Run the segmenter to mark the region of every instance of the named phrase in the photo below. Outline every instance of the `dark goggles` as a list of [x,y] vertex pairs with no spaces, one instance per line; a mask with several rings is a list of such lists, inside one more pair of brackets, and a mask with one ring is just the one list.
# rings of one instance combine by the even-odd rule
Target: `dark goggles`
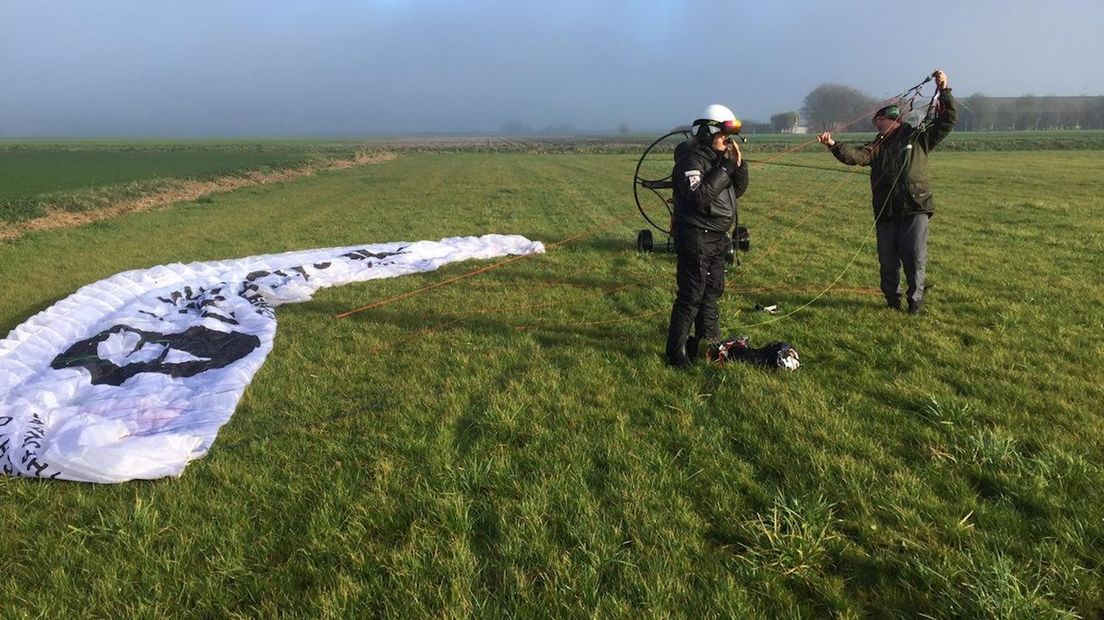
[[733,120],[720,121],[709,119],[699,119],[694,121],[693,125],[704,125],[708,127],[710,134],[721,133],[729,134],[732,133],[738,133],[739,128]]

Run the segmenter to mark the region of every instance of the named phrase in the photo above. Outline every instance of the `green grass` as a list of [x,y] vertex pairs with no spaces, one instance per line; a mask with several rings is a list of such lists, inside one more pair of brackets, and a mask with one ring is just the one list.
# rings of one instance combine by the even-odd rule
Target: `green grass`
[[[1099,152],[945,152],[932,155],[938,213],[932,223],[928,314],[917,318],[883,310],[878,296],[818,292],[837,278],[845,289],[877,286],[867,181],[816,150],[755,167],[740,217],[752,230],[753,250],[731,276],[721,312],[724,332],[791,341],[804,362],[796,373],[774,373],[742,365],[677,372],[663,366],[662,349],[673,284],[673,256],[635,253],[630,182],[636,155],[410,154],[399,160],[220,195],[215,204],[187,204],[72,229],[33,234],[0,245],[0,330],[6,331],[80,286],[128,268],[310,248],[502,231],[553,242],[589,229],[591,234],[548,253],[343,320],[333,314],[471,270],[475,264],[451,265],[439,272],[324,290],[312,302],[279,308],[276,346],[208,456],[192,464],[180,479],[102,486],[0,478],[0,554],[7,568],[0,590],[6,615],[305,617],[823,616],[1052,617],[1104,615],[1104,472],[1101,380],[1104,243]],[[767,301],[791,313],[781,319],[753,311]],[[597,293],[626,282],[636,286],[604,295]]]
[[110,202],[135,198],[161,189],[171,182],[181,180],[203,180],[249,172],[296,168],[331,158],[352,158],[357,147],[351,143],[263,141],[258,143],[201,141],[172,143],[144,142],[95,143],[87,142],[26,142],[0,141],[0,221],[17,222],[44,216],[48,206],[56,206],[68,211],[80,211],[100,208]]
[[[638,154],[658,136],[652,135],[618,136],[594,135],[588,136],[465,137],[377,138],[366,140],[296,140],[230,141],[200,140],[177,142],[143,141],[32,141],[0,140],[0,223],[16,224],[46,216],[51,209],[72,212],[94,211],[115,203],[136,199],[171,187],[181,181],[198,180],[292,168],[336,158],[349,159],[366,149],[430,153]],[[941,148],[946,151],[1104,150],[1104,131],[994,132],[952,133]],[[799,148],[811,152],[820,150],[813,135],[753,134],[745,148],[750,157],[777,157]],[[868,141],[872,136],[870,132],[838,134],[842,140]]]
[[266,167],[279,168],[295,166],[330,155],[351,157],[356,147],[344,144],[279,142],[243,143],[194,142],[176,143],[15,143],[5,144],[0,141],[0,199],[74,190],[90,190],[99,187],[160,178],[206,178]]

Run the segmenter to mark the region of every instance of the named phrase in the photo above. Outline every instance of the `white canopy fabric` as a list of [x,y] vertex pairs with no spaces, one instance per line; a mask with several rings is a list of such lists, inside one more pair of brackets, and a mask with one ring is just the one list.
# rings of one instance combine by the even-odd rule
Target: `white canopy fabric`
[[438,241],[400,242],[265,255],[225,261],[165,265],[121,273],[82,288],[21,324],[0,342],[0,472],[11,475],[107,483],[181,475],[188,462],[204,455],[213,443],[220,427],[230,419],[239,399],[271,349],[276,330],[275,305],[307,301],[320,288],[432,270],[455,261],[544,252],[543,245],[520,236],[491,234],[480,237],[454,237]]

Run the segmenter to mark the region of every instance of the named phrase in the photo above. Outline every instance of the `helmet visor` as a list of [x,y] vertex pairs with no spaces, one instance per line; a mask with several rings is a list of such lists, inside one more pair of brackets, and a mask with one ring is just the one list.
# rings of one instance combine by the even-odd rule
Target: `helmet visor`
[[694,125],[705,125],[708,129],[708,133],[711,135],[719,133],[732,134],[739,133],[741,126],[741,122],[734,120],[729,120],[721,121],[709,119],[700,119],[695,121]]

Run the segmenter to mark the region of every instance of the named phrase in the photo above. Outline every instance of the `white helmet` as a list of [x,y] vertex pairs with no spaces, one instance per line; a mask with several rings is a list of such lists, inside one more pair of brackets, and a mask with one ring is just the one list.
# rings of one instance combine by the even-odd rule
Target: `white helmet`
[[697,136],[701,127],[706,126],[710,136],[719,132],[730,133],[739,133],[742,124],[728,107],[718,104],[712,104],[707,106],[701,117],[697,119],[693,122],[691,131],[692,135]]

